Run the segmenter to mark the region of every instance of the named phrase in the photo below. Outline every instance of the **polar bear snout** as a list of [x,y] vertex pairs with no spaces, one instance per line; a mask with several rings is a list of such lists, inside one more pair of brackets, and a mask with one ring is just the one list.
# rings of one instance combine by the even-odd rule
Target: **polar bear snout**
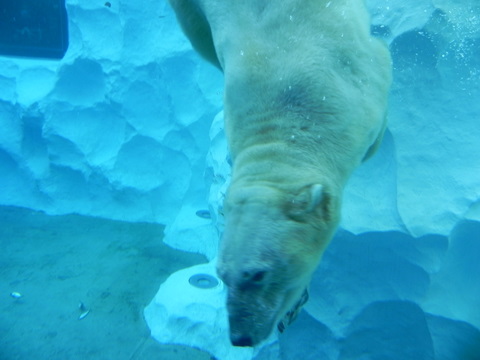
[[[248,347],[252,347],[257,345],[268,337],[272,331],[278,316],[279,304],[282,299],[275,294],[273,298],[265,291],[262,286],[250,285],[241,282],[240,284],[231,284],[228,288],[227,304],[230,340],[233,346]],[[260,276],[259,274],[253,278]]]
[[[243,347],[252,347],[257,345],[268,338],[271,334],[276,326],[283,329],[281,331],[293,321],[303,305],[308,300],[308,294],[304,287],[296,287],[286,292],[281,291],[277,293],[271,291],[261,294],[246,290],[247,291],[236,288],[229,288],[227,300],[227,308],[229,316],[230,338],[232,345]],[[299,298],[303,288],[303,296]]]
[[253,346],[253,341],[251,337],[247,336],[243,336],[231,335],[230,339],[233,346],[244,347],[249,347]]
[[257,345],[268,337],[272,331],[274,326],[276,317],[271,315],[268,311],[264,312],[257,311],[257,307],[254,311],[251,307],[247,308],[242,306],[238,306],[234,301],[228,301],[227,306],[229,314],[230,340],[233,346],[244,347],[252,347]]

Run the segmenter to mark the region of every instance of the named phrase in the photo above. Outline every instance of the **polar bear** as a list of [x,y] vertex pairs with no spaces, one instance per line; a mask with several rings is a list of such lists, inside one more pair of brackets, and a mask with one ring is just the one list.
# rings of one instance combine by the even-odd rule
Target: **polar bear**
[[305,292],[312,274],[339,223],[342,193],[350,174],[364,160],[371,156],[380,144],[386,125],[387,96],[391,80],[391,61],[387,47],[370,35],[368,15],[362,0],[170,0],[182,28],[196,50],[206,59],[223,71],[225,80],[224,107],[226,135],[233,164],[231,183],[224,202],[225,230],[221,242],[217,270],[228,289],[227,303],[231,343],[236,346],[256,346],[268,337],[277,325],[286,326],[305,299]]

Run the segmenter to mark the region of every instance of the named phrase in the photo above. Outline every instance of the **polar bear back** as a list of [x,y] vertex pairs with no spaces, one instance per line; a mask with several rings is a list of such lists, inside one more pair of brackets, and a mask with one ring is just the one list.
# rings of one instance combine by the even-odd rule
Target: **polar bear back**
[[[296,157],[324,169],[326,163],[336,164],[338,182],[346,180],[353,169],[367,156],[371,155],[381,139],[386,123],[387,94],[391,79],[389,54],[384,44],[370,36],[368,14],[361,0],[188,0],[171,0],[184,31],[200,54],[222,70],[225,76],[225,107],[226,131],[233,162],[242,153],[259,145],[271,144],[276,148],[288,147],[288,154],[296,153]],[[279,159],[285,156],[280,151]]]

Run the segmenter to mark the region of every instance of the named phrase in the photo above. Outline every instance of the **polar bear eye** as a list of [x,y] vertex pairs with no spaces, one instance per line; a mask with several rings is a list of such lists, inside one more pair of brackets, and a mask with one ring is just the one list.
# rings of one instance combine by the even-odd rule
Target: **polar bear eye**
[[265,277],[266,273],[266,271],[258,271],[252,276],[251,281],[257,283],[262,282]]
[[258,271],[244,271],[242,274],[242,286],[246,287],[253,286],[258,286],[262,285],[265,280],[267,274],[267,270],[260,270]]

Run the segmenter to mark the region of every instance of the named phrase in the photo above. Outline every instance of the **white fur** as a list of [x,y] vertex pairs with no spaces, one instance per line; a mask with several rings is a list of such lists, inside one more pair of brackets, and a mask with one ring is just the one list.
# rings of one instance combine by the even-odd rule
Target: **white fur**
[[239,345],[255,345],[267,337],[274,327],[299,299],[334,232],[339,221],[341,200],[343,188],[351,173],[363,160],[373,154],[381,141],[386,124],[387,94],[391,80],[390,57],[386,47],[370,35],[367,13],[362,0],[170,0],[184,31],[200,54],[225,73],[225,126],[233,164],[232,182],[225,201],[226,226],[217,270],[229,288],[228,305],[232,343]]

